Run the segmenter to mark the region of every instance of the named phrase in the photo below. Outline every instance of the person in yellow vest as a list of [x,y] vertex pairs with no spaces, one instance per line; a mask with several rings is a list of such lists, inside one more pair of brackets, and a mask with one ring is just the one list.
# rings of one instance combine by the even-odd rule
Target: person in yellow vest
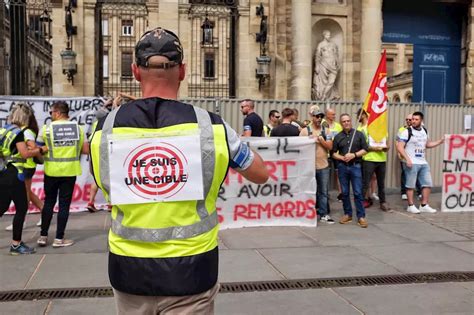
[[21,127],[28,125],[29,117],[32,112],[31,107],[23,103],[17,103],[12,108],[7,120],[7,124],[0,128],[0,218],[8,210],[11,202],[13,201],[15,208],[15,215],[13,221],[12,235],[13,235],[10,247],[10,254],[14,255],[29,254],[35,253],[35,249],[28,246],[22,241],[22,234],[23,226],[28,207],[28,198],[23,173],[23,166],[27,158],[41,155],[41,148],[29,149],[25,141],[24,134]]
[[48,242],[48,233],[53,214],[53,210],[57,200],[59,208],[57,219],[57,226],[56,235],[52,245],[54,248],[70,246],[74,244],[73,240],[66,239],[64,236],[69,214],[75,184],[77,176],[81,175],[82,171],[80,162],[81,154],[89,154],[89,148],[88,143],[84,141],[84,133],[81,127],[74,121],[69,121],[69,107],[67,103],[63,101],[58,101],[52,104],[50,113],[52,121],[49,125],[43,125],[42,132],[38,138],[38,143],[45,143],[42,147],[44,154],[44,184],[45,200],[41,220],[41,232],[36,244],[42,247],[46,246]]
[[[34,158],[28,158],[24,164],[20,166],[24,168],[23,169],[23,173],[24,181],[26,187],[28,200],[30,202],[40,210],[43,208],[43,202],[32,190],[32,177],[34,176],[36,169],[36,163]],[[29,118],[29,122],[27,126],[22,126],[23,133],[25,142],[29,149],[33,149],[37,147],[36,142],[36,138],[39,130],[37,121],[34,115],[33,109],[31,109]],[[10,231],[13,229],[13,223],[4,229]],[[41,220],[35,225],[40,226],[41,224]],[[15,166],[19,166],[20,163],[15,163]]]
[[386,138],[386,146],[371,146],[370,144],[368,130],[368,115],[366,111],[361,108],[356,112],[360,123],[358,130],[363,133],[368,144],[368,152],[362,158],[363,194],[367,204],[364,205],[366,208],[372,204],[372,201],[369,196],[369,190],[373,174],[375,174],[377,183],[380,208],[383,211],[390,211],[390,207],[386,201],[385,190],[385,178],[386,170],[387,152],[389,149],[388,134]]
[[[213,301],[218,291],[218,221],[216,202],[221,185],[230,166],[252,182],[263,183],[268,179],[268,173],[260,156],[239,139],[239,135],[217,115],[194,106],[177,101],[179,86],[185,75],[182,46],[177,36],[169,30],[156,28],[143,34],[135,47],[135,61],[132,65],[132,71],[141,88],[143,98],[131,101],[121,106],[99,121],[91,143],[91,159],[94,178],[108,200],[112,202],[112,222],[109,234],[109,278],[114,291],[118,314],[208,314],[213,313]],[[163,174],[179,162],[180,176],[169,176],[169,181],[164,182]],[[196,167],[191,169],[191,162]]]
[[[336,121],[336,113],[334,109],[328,107],[325,111],[325,117],[322,121],[321,125],[329,130],[329,134],[333,140],[337,134],[343,130],[343,129],[340,123]],[[335,175],[334,177],[336,182],[336,186],[338,191],[337,200],[342,203],[342,192],[340,184],[338,179],[337,168],[337,160],[332,158],[332,152],[330,152],[328,159],[329,164],[331,168]],[[331,174],[330,177],[331,180]]]

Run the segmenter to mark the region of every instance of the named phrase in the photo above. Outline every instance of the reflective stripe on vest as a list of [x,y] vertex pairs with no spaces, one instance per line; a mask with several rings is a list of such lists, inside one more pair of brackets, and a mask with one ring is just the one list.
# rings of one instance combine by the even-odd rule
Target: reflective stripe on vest
[[[207,232],[213,229],[218,223],[217,210],[209,215],[205,206],[205,201],[212,184],[215,162],[214,134],[212,128],[212,124],[208,112],[200,108],[193,106],[196,116],[198,125],[201,131],[200,136],[202,164],[203,180],[204,200],[197,200],[197,212],[201,220],[193,224],[185,226],[177,226],[165,228],[151,229],[122,226],[123,212],[117,205],[117,215],[115,219],[112,218],[112,224],[111,229],[113,233],[125,239],[129,240],[147,242],[161,242],[173,239],[187,239]],[[110,170],[107,138],[112,132],[116,114],[120,107],[108,115],[103,124],[99,148],[100,156],[100,168],[99,173],[102,186],[106,193],[110,194]]]
[[54,150],[52,138],[49,128],[53,128],[50,125],[46,130],[45,138],[46,138],[49,155],[44,157],[44,160],[50,162],[69,162],[80,161],[80,155],[81,149],[79,140],[76,141],[76,155],[75,157],[65,158],[60,158],[54,157]]

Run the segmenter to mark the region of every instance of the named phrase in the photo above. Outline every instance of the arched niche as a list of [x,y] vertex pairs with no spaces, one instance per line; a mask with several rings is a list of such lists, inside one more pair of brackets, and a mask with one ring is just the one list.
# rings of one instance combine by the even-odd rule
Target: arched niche
[[[332,19],[328,18],[323,18],[314,23],[312,30],[312,66],[313,74],[314,76],[315,63],[315,59],[314,57],[318,46],[323,40],[323,32],[327,30],[330,32],[330,41],[336,45],[338,49],[338,57],[339,69],[336,80],[335,85],[341,100],[343,97],[342,81],[343,71],[344,42],[344,35],[343,30],[340,24],[336,21]],[[315,80],[312,80],[313,85]]]

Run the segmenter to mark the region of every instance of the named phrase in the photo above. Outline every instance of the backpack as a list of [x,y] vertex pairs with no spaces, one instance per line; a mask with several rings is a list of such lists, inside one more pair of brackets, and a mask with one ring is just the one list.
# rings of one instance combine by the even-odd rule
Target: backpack
[[[413,134],[411,126],[410,128],[407,128],[408,134],[408,138],[406,142],[407,143],[409,142]],[[423,125],[422,127],[423,129],[428,136],[428,134],[427,130]]]
[[[326,128],[325,127],[321,125],[321,135],[325,141],[326,140],[327,140],[326,132]],[[309,124],[308,126],[307,124],[306,128],[308,133],[308,136],[312,135],[312,131]]]
[[[7,167],[7,165],[12,154],[10,147],[13,141],[16,137],[22,130],[15,125],[7,125],[0,129],[0,171],[4,171]],[[8,133],[13,133],[13,137],[7,137]]]

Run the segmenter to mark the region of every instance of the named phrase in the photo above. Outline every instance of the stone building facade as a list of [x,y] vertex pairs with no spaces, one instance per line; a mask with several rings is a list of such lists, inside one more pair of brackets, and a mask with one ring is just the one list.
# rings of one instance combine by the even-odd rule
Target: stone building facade
[[[339,68],[335,84],[342,100],[357,101],[364,99],[379,61],[382,48],[386,49],[393,78],[389,82],[392,100],[396,88],[402,89],[398,94],[400,102],[411,100],[409,73],[413,63],[413,45],[382,43],[384,25],[382,0],[164,0],[111,0],[107,1],[79,0],[73,12],[73,21],[77,29],[77,35],[73,35],[73,48],[77,55],[77,73],[74,78],[74,84],[68,82],[61,69],[60,52],[66,48],[65,13],[64,7],[70,0],[51,0],[52,14],[53,96],[75,96],[103,94],[113,94],[120,89],[139,95],[139,91],[125,66],[133,59],[133,45],[143,31],[159,26],[175,31],[179,36],[184,47],[187,76],[181,87],[180,97],[230,97],[263,99],[310,100],[315,66],[314,54],[325,30],[331,33],[330,41],[338,46]],[[463,21],[460,67],[460,103],[474,104],[474,6],[471,0],[433,1],[452,3],[467,9]],[[257,58],[261,53],[260,43],[256,42],[256,34],[261,31],[261,16],[256,14],[256,8],[262,3],[267,24],[266,54],[271,58],[269,77],[259,87],[259,80],[256,76]],[[121,11],[115,8],[124,8],[125,2],[128,8]]]

